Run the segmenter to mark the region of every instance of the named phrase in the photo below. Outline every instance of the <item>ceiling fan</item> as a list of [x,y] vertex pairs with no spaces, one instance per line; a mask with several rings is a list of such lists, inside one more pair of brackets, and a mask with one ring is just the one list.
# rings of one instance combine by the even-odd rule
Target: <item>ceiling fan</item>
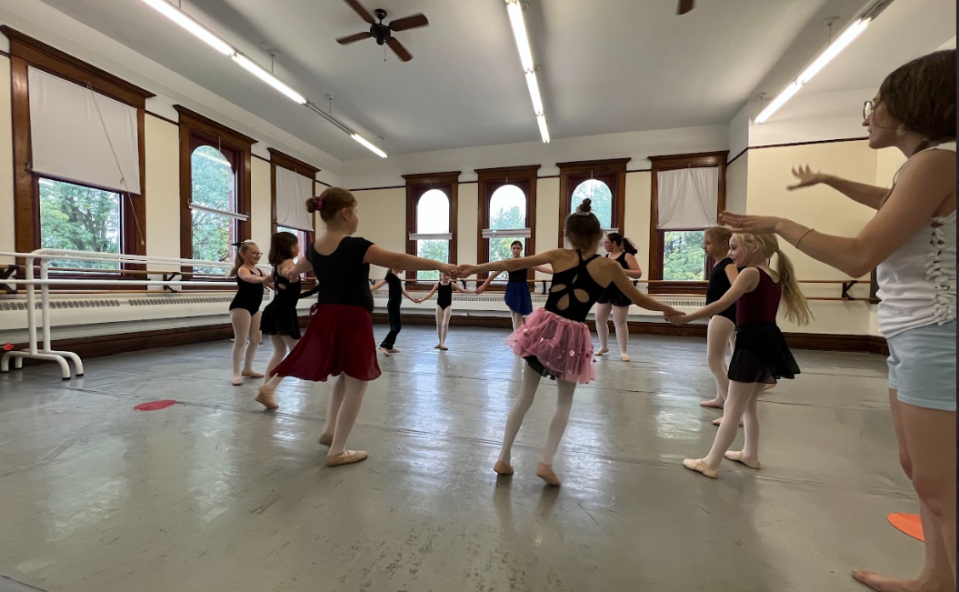
[[680,15],[684,15],[692,11],[695,7],[695,0],[680,0],[677,14]]
[[378,45],[387,45],[391,48],[401,61],[406,62],[412,60],[412,55],[392,33],[428,26],[429,22],[425,15],[419,14],[394,20],[387,25],[383,23],[387,16],[387,11],[378,8],[374,12],[375,18],[356,0],[344,0],[364,21],[370,24],[369,32],[364,32],[337,39],[338,44],[346,45],[370,38],[374,38]]

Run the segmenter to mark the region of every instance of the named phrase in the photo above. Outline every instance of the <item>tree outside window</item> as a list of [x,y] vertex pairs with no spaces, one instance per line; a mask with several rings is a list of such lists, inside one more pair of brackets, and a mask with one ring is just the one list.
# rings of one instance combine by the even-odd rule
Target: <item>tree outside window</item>
[[[191,175],[192,203],[208,208],[225,212],[234,212],[236,208],[236,175],[231,163],[223,153],[212,146],[202,145],[194,150],[191,156]],[[193,258],[198,260],[226,262],[230,260],[235,233],[235,219],[229,216],[204,210],[194,209],[192,213],[193,217]],[[194,271],[203,274],[223,275],[227,272],[226,268],[197,266]]]
[[[121,197],[118,193],[45,178],[39,178],[41,248],[45,248],[117,254],[121,253]],[[120,269],[119,263],[114,261],[81,261],[65,259],[59,260],[50,260],[51,267],[69,268]]]

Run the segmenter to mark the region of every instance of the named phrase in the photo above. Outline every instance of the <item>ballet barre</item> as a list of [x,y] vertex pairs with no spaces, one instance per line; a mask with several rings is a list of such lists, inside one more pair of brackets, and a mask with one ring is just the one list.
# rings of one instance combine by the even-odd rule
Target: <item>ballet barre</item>
[[[5,352],[0,361],[0,373],[7,373],[10,369],[10,360],[14,360],[14,369],[21,370],[24,358],[56,362],[60,366],[62,380],[68,380],[74,375],[71,371],[69,361],[74,364],[76,378],[84,375],[83,363],[79,355],[72,352],[53,350],[51,343],[50,304],[51,285],[84,286],[115,286],[119,284],[133,286],[163,286],[222,287],[223,281],[178,280],[168,279],[131,279],[124,277],[105,279],[86,279],[75,277],[50,279],[50,263],[51,259],[80,261],[115,262],[119,266],[123,264],[156,265],[198,266],[232,269],[233,263],[189,259],[89,252],[52,249],[40,249],[29,253],[0,252],[0,257],[25,260],[24,279],[4,279],[3,283],[15,286],[25,286],[26,293],[29,346],[21,350]],[[37,304],[36,287],[40,286],[40,299],[42,347],[39,342],[36,316]],[[106,270],[91,268],[70,268],[101,275]],[[36,264],[39,260],[40,279],[36,279]],[[271,270],[269,266],[257,266],[265,270]]]

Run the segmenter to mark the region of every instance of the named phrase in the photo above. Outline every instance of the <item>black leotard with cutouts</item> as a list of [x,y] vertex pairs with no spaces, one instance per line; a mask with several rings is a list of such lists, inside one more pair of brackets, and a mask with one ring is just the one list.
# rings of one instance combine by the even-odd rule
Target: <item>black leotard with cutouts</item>
[[608,287],[597,284],[587,269],[587,265],[599,256],[595,255],[584,261],[581,251],[577,251],[579,262],[578,266],[554,274],[550,293],[545,306],[545,310],[567,319],[584,323],[592,307]]

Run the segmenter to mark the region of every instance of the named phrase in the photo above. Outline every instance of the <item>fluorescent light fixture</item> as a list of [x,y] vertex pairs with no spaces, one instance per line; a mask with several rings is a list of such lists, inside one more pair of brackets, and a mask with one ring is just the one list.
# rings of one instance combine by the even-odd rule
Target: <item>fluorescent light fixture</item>
[[526,80],[534,111],[544,144],[549,143],[550,138],[545,116],[545,111],[532,56],[528,33],[526,28],[522,5],[520,0],[506,0],[508,12],[513,32]]
[[535,114],[539,115],[544,113],[544,108],[542,99],[538,85],[537,77],[535,72],[527,72],[526,78]]
[[805,84],[812,80],[817,74],[857,38],[861,35],[870,24],[870,20],[859,20],[851,26],[824,51],[798,78],[799,84]]
[[793,82],[767,107],[760,114],[755,120],[757,124],[761,124],[765,122],[800,90],[802,85],[797,82]]
[[817,57],[815,61],[803,71],[801,75],[777,96],[759,115],[754,121],[758,124],[763,124],[787,102],[798,93],[803,86],[809,82],[856,39],[861,35],[872,21],[872,16],[859,19],[849,27]]
[[276,77],[242,54],[237,53],[232,56],[233,61],[295,102],[305,106],[307,99],[278,79]]
[[520,0],[507,0],[508,11],[515,39],[524,71],[528,72],[532,71],[534,67],[528,35],[523,14],[523,9]]
[[356,141],[368,149],[382,158],[387,158],[387,154],[382,150],[358,134],[354,132],[351,137]]
[[235,49],[222,39],[198,23],[185,13],[165,0],[144,0],[144,2],[206,43],[225,56],[230,56],[237,52]]
[[550,143],[550,136],[547,125],[545,115],[541,114],[536,116],[542,138],[543,143]]

